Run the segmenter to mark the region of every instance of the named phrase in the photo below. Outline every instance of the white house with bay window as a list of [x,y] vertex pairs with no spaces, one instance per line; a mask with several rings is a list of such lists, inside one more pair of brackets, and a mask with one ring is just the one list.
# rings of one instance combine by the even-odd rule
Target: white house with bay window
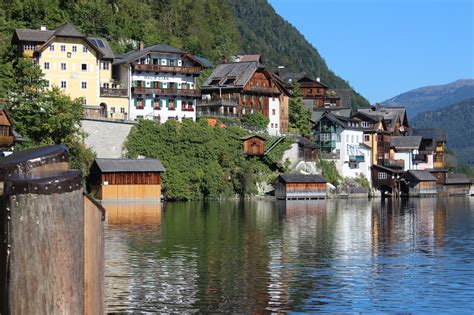
[[126,80],[130,87],[129,120],[148,119],[163,123],[169,119],[180,121],[187,118],[196,120],[196,100],[201,96],[200,91],[196,89],[196,79],[200,74],[203,68],[208,66],[201,59],[170,46],[158,44],[128,53],[118,58],[114,63],[115,73],[120,73],[120,80]]

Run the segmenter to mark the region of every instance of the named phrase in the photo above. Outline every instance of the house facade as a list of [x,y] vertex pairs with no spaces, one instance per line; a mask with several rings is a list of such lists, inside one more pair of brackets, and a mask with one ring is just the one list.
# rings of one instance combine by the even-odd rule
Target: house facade
[[[12,42],[16,44],[21,56],[32,58],[37,65],[42,69],[48,87],[57,86],[72,98],[80,98],[82,103],[94,107],[104,115],[113,118],[123,117],[127,115],[128,107],[128,91],[120,86],[112,76],[112,64],[115,57],[106,39],[93,37],[88,37],[83,34],[70,23],[66,23],[53,30],[49,30],[42,26],[39,30],[29,29],[15,29]],[[110,109],[115,108],[115,113]]]
[[163,123],[170,119],[180,121],[185,118],[196,120],[196,101],[201,95],[196,86],[196,79],[207,65],[200,59],[185,52],[167,45],[159,44],[142,48],[117,57],[113,65],[115,75],[130,89],[130,97],[129,120],[148,119]]
[[211,75],[202,85],[202,99],[198,105],[198,116],[203,116],[237,118],[242,118],[245,114],[257,112],[261,113],[269,119],[267,130],[270,135],[276,135],[285,134],[288,129],[288,92],[274,74],[257,61],[250,61],[248,62],[236,62],[218,65]]

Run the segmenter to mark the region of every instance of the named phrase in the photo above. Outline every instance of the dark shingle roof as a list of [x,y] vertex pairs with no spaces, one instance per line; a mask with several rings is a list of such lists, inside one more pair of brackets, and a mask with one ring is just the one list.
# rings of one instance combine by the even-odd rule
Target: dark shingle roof
[[422,138],[421,136],[393,136],[391,139],[391,146],[398,150],[411,149],[418,149],[420,146]]
[[22,29],[15,29],[15,34],[17,38],[21,41],[38,42],[44,43],[45,42],[54,34],[54,31],[50,30],[46,30]]
[[134,50],[125,54],[118,56],[116,61],[115,64],[128,63],[132,62],[148,54],[149,53],[154,52],[169,53],[184,54],[185,52],[177,48],[175,48],[171,46],[163,44],[158,44],[146,47],[141,50]]
[[242,141],[244,141],[255,137],[260,139],[264,141],[267,139],[262,136],[253,134],[251,135],[249,135],[241,138]]
[[88,37],[89,42],[93,44],[95,48],[101,52],[103,54],[103,58],[108,59],[114,59],[115,55],[112,50],[108,42],[105,38],[92,37]]
[[282,174],[279,176],[283,183],[325,183],[328,181],[321,175],[316,175],[318,174],[313,175],[293,174]]
[[85,37],[78,29],[71,24],[69,23],[64,23],[64,24],[60,26],[54,31],[54,35],[56,36],[67,37],[78,37],[82,38]]
[[257,62],[237,62],[235,63],[221,64],[216,67],[212,73],[208,78],[202,85],[202,89],[205,90],[206,88],[211,89],[219,87],[226,88],[241,88],[245,86],[257,69],[265,67]]
[[207,59],[203,57],[197,56],[194,57],[202,64],[206,67],[209,68],[213,66],[211,62]]
[[435,141],[446,142],[447,138],[446,130],[438,128],[412,128],[408,133],[412,136],[420,136],[424,139],[432,139]]
[[95,161],[102,173],[125,172],[164,172],[165,169],[159,160],[153,159],[121,159],[101,158],[97,158]]
[[438,179],[432,175],[429,171],[423,170],[409,170],[408,173],[412,175],[412,176],[420,181],[435,181]]
[[470,178],[468,178],[466,174],[460,173],[448,173],[446,179],[445,184],[470,184],[471,182]]

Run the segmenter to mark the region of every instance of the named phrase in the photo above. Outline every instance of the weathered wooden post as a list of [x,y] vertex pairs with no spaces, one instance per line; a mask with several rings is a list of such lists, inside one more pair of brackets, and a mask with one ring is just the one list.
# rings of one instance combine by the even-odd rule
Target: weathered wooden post
[[52,313],[71,314],[100,314],[104,312],[103,276],[104,224],[104,209],[83,196],[81,171],[69,170],[68,149],[61,145],[21,151],[0,161],[0,314],[48,314]]

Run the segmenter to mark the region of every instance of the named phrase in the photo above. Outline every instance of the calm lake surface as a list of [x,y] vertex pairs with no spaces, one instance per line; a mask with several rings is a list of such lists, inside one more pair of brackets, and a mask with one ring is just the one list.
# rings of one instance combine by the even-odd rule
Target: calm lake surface
[[469,197],[438,199],[411,199],[407,202],[389,202],[382,206],[380,201],[350,200],[272,202],[268,201],[107,205],[106,256],[106,304],[108,312],[246,312],[274,311],[321,312],[460,313],[473,314],[474,307],[474,197]]

